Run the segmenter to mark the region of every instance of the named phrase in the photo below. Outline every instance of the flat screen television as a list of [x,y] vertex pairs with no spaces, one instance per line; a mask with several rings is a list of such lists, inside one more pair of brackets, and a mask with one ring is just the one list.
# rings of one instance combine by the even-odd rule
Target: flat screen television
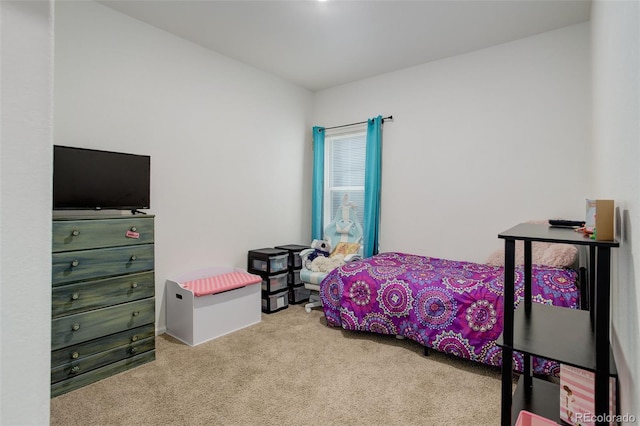
[[53,210],[97,210],[106,209],[129,210],[146,209],[150,208],[150,156],[54,145],[53,166]]

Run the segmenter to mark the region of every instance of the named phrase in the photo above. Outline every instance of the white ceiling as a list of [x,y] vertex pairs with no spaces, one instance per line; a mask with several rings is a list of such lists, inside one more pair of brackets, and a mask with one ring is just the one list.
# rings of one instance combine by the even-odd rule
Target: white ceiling
[[589,20],[591,7],[591,0],[506,0],[494,1],[472,0],[375,1],[317,0],[262,1],[178,0],[104,0],[99,3],[239,61],[276,75],[312,91],[316,91],[373,76],[476,50]]

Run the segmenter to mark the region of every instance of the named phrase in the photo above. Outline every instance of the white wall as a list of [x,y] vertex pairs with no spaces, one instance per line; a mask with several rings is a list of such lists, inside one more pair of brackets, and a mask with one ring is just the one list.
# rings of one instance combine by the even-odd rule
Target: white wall
[[56,2],[54,143],[59,144],[129,152],[152,155],[151,212],[156,214],[156,286],[158,327],[161,332],[165,325],[164,288],[166,279],[178,273],[207,266],[227,264],[247,268],[247,250],[284,244],[309,242],[310,198],[303,159],[311,156],[310,137],[311,93],[275,77],[212,52],[93,2]]
[[503,243],[496,235],[523,220],[557,218],[584,218],[584,199],[590,195],[587,169],[590,111],[589,25],[585,23],[532,37],[318,92],[314,100],[314,124],[328,126],[356,122],[377,115],[393,115],[394,121],[384,123],[381,223],[381,251],[402,251],[460,260],[483,261]]
[[51,216],[52,104],[53,38],[49,1],[14,2],[2,1],[0,5],[1,33],[1,57],[0,80],[1,93],[0,146],[0,310],[0,425],[44,425],[49,423],[50,380],[51,256]]
[[640,172],[638,167],[640,156],[640,1],[595,1],[592,7],[593,81],[593,178],[594,197],[609,198],[616,200],[616,237],[621,244],[619,249],[613,251],[616,261],[613,267],[612,309],[614,354],[619,372],[620,384],[621,414],[630,413],[640,419],[640,394],[637,389],[640,378],[640,316],[640,297],[637,274],[640,268]]

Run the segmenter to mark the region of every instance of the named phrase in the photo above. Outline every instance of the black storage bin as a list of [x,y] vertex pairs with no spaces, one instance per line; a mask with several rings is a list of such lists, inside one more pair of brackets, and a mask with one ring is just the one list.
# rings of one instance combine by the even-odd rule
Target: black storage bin
[[268,293],[270,294],[281,291],[288,288],[289,272],[284,272],[284,273],[273,275],[260,274],[262,278],[262,289],[263,293]]
[[292,286],[289,287],[289,304],[297,304],[309,301],[311,291],[305,288],[303,283],[302,285]]
[[270,248],[264,248],[262,249],[250,250],[248,253],[248,272],[262,275],[264,274],[271,275],[283,272],[288,271],[288,263],[289,253],[285,250]]
[[298,270],[289,270],[288,277],[288,284],[290,287],[299,286],[304,284],[300,278],[300,269],[296,269]]
[[288,308],[288,289],[272,294],[262,293],[262,312],[270,314]]
[[302,265],[301,259],[299,255],[300,251],[310,248],[309,246],[300,245],[294,244],[290,244],[288,245],[284,245],[275,247],[276,249],[280,249],[285,250],[289,253],[288,265],[290,270],[301,269]]

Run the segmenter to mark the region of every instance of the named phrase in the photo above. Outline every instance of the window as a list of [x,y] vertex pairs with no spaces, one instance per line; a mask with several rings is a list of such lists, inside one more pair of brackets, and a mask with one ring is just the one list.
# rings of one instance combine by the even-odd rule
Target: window
[[344,194],[348,194],[350,202],[356,204],[358,219],[363,226],[364,208],[364,190],[366,143],[366,128],[352,128],[348,131],[334,132],[328,131],[325,135],[324,200],[323,227],[327,226],[334,218],[339,207],[341,206]]
[[312,182],[312,219],[311,234],[314,239],[322,238],[323,230],[336,214],[337,208],[344,197],[350,198],[356,208],[356,214],[361,222],[364,233],[363,238],[364,255],[368,257],[378,253],[379,247],[382,143],[382,127],[383,119],[381,115],[364,122],[365,126],[355,128],[352,124],[339,127],[349,127],[350,132],[326,132],[324,127],[313,126],[314,154],[314,162]]

